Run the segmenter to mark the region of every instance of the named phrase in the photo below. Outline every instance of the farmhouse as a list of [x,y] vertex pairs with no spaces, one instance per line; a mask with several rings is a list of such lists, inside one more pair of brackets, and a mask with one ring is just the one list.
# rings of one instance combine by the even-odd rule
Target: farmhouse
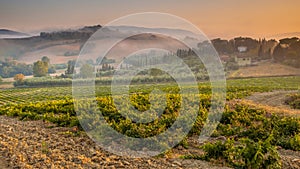
[[239,46],[238,49],[239,52],[242,53],[247,51],[247,47],[245,46]]
[[238,65],[239,66],[247,66],[251,65],[252,60],[251,59],[250,57],[242,56],[235,56],[235,61]]

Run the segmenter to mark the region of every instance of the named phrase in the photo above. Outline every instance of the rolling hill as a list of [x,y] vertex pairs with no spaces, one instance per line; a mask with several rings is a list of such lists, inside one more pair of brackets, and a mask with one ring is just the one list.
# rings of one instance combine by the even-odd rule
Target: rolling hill
[[6,39],[17,38],[21,38],[30,37],[30,35],[25,33],[15,31],[6,29],[0,29],[0,39]]
[[[87,26],[79,29],[73,30],[69,30],[53,32],[41,32],[39,36],[30,37],[22,38],[0,39],[0,59],[3,59],[7,57],[12,57],[17,60],[23,62],[28,63],[32,63],[44,56],[48,56],[51,60],[51,63],[65,63],[69,60],[76,58],[81,48],[92,34],[94,34],[97,30],[101,28],[100,24],[95,26]],[[199,39],[191,38],[195,35],[191,32],[183,30],[173,29],[151,28],[128,27],[124,26],[118,27],[112,27],[108,30],[105,30],[106,36],[105,38],[116,37],[120,36],[123,37],[123,35],[129,32],[136,32],[137,34],[144,31],[149,32],[157,32],[161,33],[168,32],[168,34],[177,34],[190,41],[199,41]],[[139,40],[138,42],[139,44],[143,43],[150,44],[158,43],[161,39],[163,42],[162,48],[169,48],[172,50],[177,50],[181,46],[176,42],[171,42],[165,39],[167,37],[157,36],[150,36],[155,38],[149,39],[147,36],[143,35],[134,38],[144,39],[144,41]],[[128,49],[133,48],[133,44],[137,44],[135,39],[127,39],[127,41],[122,43],[118,48],[117,53]],[[106,41],[101,40],[96,43],[104,44]],[[170,44],[165,43],[168,41]]]

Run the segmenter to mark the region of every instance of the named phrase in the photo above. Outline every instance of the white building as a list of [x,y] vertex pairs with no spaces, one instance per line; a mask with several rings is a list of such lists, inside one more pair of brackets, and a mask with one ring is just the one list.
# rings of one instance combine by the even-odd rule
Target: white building
[[245,46],[239,46],[238,49],[239,52],[242,53],[247,51],[247,47]]
[[252,61],[250,57],[240,56],[235,56],[235,62],[239,65],[237,66],[242,66],[240,67],[245,66],[250,66],[252,62]]

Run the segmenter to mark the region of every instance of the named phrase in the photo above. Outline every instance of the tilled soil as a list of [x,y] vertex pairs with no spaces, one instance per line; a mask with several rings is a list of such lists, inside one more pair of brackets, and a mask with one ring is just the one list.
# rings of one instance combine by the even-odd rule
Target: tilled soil
[[110,153],[103,150],[99,147],[88,137],[84,134],[80,134],[79,136],[71,136],[68,131],[72,131],[74,129],[59,127],[53,127],[53,124],[40,121],[19,121],[18,119],[5,116],[0,116],[0,169],[21,168],[51,168],[55,169],[66,168],[74,169],[81,168],[201,168],[205,169],[212,168],[228,168],[226,167],[214,166],[210,163],[198,160],[190,160],[175,158],[158,157],[148,158],[135,158],[121,157]]

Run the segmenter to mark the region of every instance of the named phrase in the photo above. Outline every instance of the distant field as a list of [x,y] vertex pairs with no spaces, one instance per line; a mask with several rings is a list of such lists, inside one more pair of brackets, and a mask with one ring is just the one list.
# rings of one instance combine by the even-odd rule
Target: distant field
[[[237,79],[233,79],[227,80],[227,97],[230,98],[240,97],[248,95],[254,92],[266,92],[274,90],[298,90],[300,87],[300,76],[295,76],[291,77],[279,77],[259,78]],[[16,103],[31,102],[51,100],[60,100],[72,97],[72,86],[67,86],[65,87],[48,87],[26,88],[20,88],[0,89],[0,105],[7,103]],[[109,94],[110,89],[109,85],[96,86],[96,94],[99,96],[104,96]],[[207,82],[203,82],[199,84],[199,93],[206,94],[210,93],[210,84]],[[144,91],[146,90],[148,91],[150,90],[149,85],[133,85],[133,89]],[[158,89],[159,88],[163,90],[169,87],[165,84],[163,85],[158,85]],[[190,87],[189,85],[184,87]]]
[[273,63],[269,61],[265,62],[262,62],[257,65],[258,66],[242,67],[238,70],[231,72],[228,77],[230,78],[243,77],[257,77],[276,76],[285,76],[296,75],[300,75],[300,69],[295,68],[288,66],[276,63]]
[[71,44],[66,44],[51,46],[46,48],[33,51],[27,52],[20,57],[19,60],[26,63],[30,64],[36,61],[41,59],[44,56],[46,56],[50,58],[51,59],[51,63],[54,64],[66,63],[70,60],[77,59],[78,56],[77,55],[71,56],[64,56],[64,53],[70,51],[74,52],[78,52],[80,48],[80,44],[78,43],[75,43]]
[[0,82],[0,89],[8,88],[12,88],[13,86],[12,82]]

